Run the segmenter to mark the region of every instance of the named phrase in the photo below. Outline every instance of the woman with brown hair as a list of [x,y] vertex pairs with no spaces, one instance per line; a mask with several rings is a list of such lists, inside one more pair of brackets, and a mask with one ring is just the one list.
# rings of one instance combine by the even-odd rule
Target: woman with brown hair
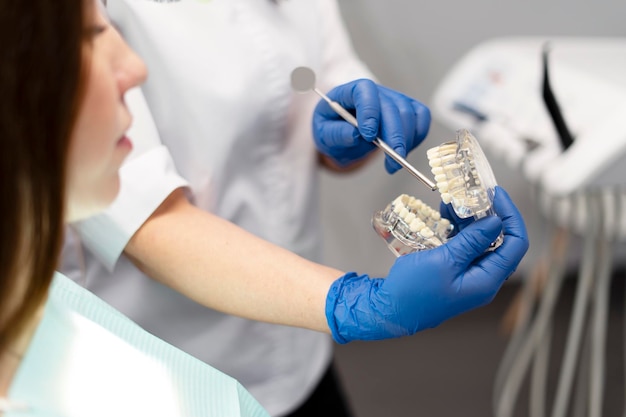
[[133,147],[125,134],[132,120],[124,101],[124,93],[144,80],[146,71],[142,61],[130,50],[91,0],[0,0],[0,35],[3,41],[0,51],[0,190],[3,200],[0,213],[0,415],[38,416],[151,415],[265,415],[264,411],[235,381],[149,335],[95,297],[55,271],[62,243],[64,224],[93,214],[109,204],[119,192],[118,169]]

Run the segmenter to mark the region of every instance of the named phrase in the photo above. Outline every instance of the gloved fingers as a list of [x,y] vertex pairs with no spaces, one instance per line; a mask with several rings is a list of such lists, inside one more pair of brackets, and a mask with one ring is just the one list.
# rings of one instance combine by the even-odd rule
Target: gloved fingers
[[501,271],[505,279],[513,273],[528,250],[529,242],[525,225],[522,217],[518,210],[504,189],[497,187],[494,202],[494,208],[499,217],[502,219],[504,237],[502,245],[483,259],[480,262],[484,268],[494,273]]
[[407,150],[407,153],[419,145],[425,138],[429,132],[431,121],[431,116],[429,108],[422,103],[399,92],[395,91],[383,86],[379,85],[380,94],[395,104],[399,111],[400,117],[404,126],[404,144]]
[[[336,149],[351,148],[357,145],[363,141],[357,129],[341,119],[326,119],[317,111],[314,115],[314,123],[315,135],[321,148]],[[320,102],[318,109],[324,105],[329,106],[324,102]]]
[[[412,107],[407,102],[400,102],[396,103],[381,95],[381,118],[380,129],[381,131],[380,138],[401,156],[406,158],[407,152],[407,147],[405,141],[409,139],[412,134],[409,130],[409,124],[415,124],[415,116],[412,111]],[[397,162],[387,155],[385,158],[385,169],[391,174],[402,168]],[[411,111],[407,111],[407,107],[411,107]]]
[[[380,128],[381,110],[381,105],[378,87],[373,81],[366,79],[360,79],[334,88],[328,93],[328,97],[339,104],[354,115],[357,120],[359,133],[366,141],[371,142],[377,137]],[[328,109],[332,110],[329,105]]]
[[320,152],[332,158],[340,165],[345,166],[363,157],[375,149],[374,145],[368,142],[364,141],[356,128],[346,122],[335,113],[325,101],[320,101],[317,106],[313,118],[313,130],[316,146]]
[[451,204],[449,203],[447,204],[442,201],[440,201],[440,212],[441,216],[447,219],[452,223],[456,225],[460,219],[456,214]]
[[[405,95],[382,86],[378,86],[380,91],[381,107],[381,139],[389,145],[400,155],[404,157],[413,149],[421,143],[425,137],[430,126],[430,112],[427,107]],[[402,167],[388,155],[385,160],[385,167],[389,173],[394,173]]]
[[462,230],[470,224],[476,220],[472,217],[462,219],[458,216],[450,203],[447,204],[442,201],[440,203],[440,212],[441,216],[449,220],[454,227],[454,229],[450,237],[455,236],[461,230]]
[[478,259],[463,276],[463,279],[459,293],[466,297],[476,297],[477,306],[486,304],[493,299],[502,285],[516,269],[526,250],[520,250],[520,246],[518,242],[505,237],[503,244],[493,252],[488,252]]
[[464,311],[483,306],[491,302],[502,286],[508,275],[503,271],[499,272],[495,271],[488,264],[488,259],[494,255],[494,252],[489,252],[476,261],[461,277],[459,283],[459,288],[457,292],[457,296],[464,301],[465,305],[469,307]]
[[519,211],[506,191],[501,187],[495,186],[494,209],[496,213],[503,221],[504,234],[507,235],[514,236],[522,241],[528,242],[528,236],[525,224]]
[[444,250],[448,252],[447,256],[453,266],[460,272],[465,271],[478,257],[483,256],[485,251],[489,248],[490,244],[495,241],[502,229],[502,221],[496,216],[489,216],[473,222],[462,230],[454,237],[438,248],[433,249],[433,251]]
[[494,198],[494,208],[502,222],[504,237],[503,244],[494,251],[487,254],[475,262],[463,279],[464,291],[485,295],[486,302],[495,296],[499,287],[516,269],[528,248],[528,239],[526,229],[520,213],[504,189],[496,186],[496,194]]
[[[510,276],[517,266],[518,262],[512,262],[508,259],[510,250],[508,245],[502,252],[499,251],[506,245],[506,241],[496,251],[490,252],[483,252],[476,257],[465,272],[459,276],[457,283],[458,287],[457,294],[459,298],[464,300],[464,303],[472,308],[480,307],[491,302],[500,289],[505,280]],[[492,216],[491,219],[498,219],[498,217]]]
[[[372,80],[361,79],[337,87],[328,92],[328,97],[333,100],[352,113],[357,119],[359,136],[353,133],[348,137],[348,128],[344,125],[345,130],[335,130],[330,139],[324,139],[327,147],[334,148],[332,152],[336,158],[337,149],[357,146],[355,139],[371,142],[378,136],[403,157],[423,140],[428,132],[431,120],[429,109],[422,104],[400,93],[376,84]],[[345,124],[342,120],[327,103],[320,103],[316,109],[314,124],[314,128],[336,121]],[[385,167],[390,174],[400,169],[400,165],[387,155],[385,159]],[[327,132],[321,132],[317,130],[317,137],[328,136]],[[353,149],[352,156],[365,156]],[[367,147],[365,153],[369,152],[372,148]]]
[[416,137],[417,143],[413,143],[413,147],[418,145],[425,139],[428,134],[430,128],[431,122],[431,113],[429,108],[425,105],[419,101],[413,100],[412,102],[417,119],[416,130]]

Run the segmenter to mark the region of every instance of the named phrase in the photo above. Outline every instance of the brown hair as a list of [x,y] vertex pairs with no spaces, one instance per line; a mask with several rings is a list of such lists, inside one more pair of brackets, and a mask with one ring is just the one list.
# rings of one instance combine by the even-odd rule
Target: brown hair
[[0,130],[0,265],[0,351],[19,335],[46,297],[58,259],[62,243],[64,223],[66,164],[70,138],[82,92],[84,75],[83,50],[87,13],[90,6],[89,0],[0,0]]

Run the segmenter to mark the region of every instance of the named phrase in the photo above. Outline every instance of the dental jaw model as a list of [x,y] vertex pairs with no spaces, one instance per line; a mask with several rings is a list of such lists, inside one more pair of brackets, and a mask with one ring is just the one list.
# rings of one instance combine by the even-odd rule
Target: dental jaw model
[[495,191],[496,181],[488,162],[474,136],[468,130],[462,129],[456,132],[456,141],[444,143],[427,151],[430,166],[443,202],[447,204],[450,203],[458,217],[463,218],[475,217],[476,219],[495,214],[492,207],[492,202]]
[[[458,217],[464,219],[472,217],[476,219],[495,214],[493,207],[493,199],[495,192],[496,181],[490,166],[476,139],[468,130],[462,129],[456,132],[456,141],[447,142],[426,151],[430,166],[443,202],[451,205]],[[417,251],[435,248],[446,242],[454,228],[447,219],[441,217],[438,211],[433,209],[414,197],[403,194],[397,198],[382,211],[375,213],[372,223],[375,230],[386,242],[391,251],[397,256]],[[501,234],[491,246],[490,251],[496,248],[504,241]]]
[[385,240],[392,253],[398,256],[421,250],[431,249],[443,244],[453,229],[453,225],[446,219],[441,217],[440,213],[418,199],[403,193],[398,197],[383,210],[375,213],[372,224],[377,233]]

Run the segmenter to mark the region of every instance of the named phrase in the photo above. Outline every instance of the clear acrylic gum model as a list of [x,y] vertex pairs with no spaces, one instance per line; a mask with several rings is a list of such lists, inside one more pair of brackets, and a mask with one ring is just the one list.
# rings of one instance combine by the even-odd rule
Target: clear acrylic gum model
[[372,224],[377,233],[384,239],[393,253],[398,256],[421,250],[432,249],[444,243],[453,229],[453,225],[446,219],[441,217],[440,213],[418,199],[402,194],[387,206],[384,210],[376,212],[372,220]]
[[[496,181],[490,166],[475,137],[466,128],[456,131],[456,141],[446,142],[427,151],[430,166],[443,202],[451,205],[458,217],[462,219],[472,217],[476,219],[495,214],[492,203],[495,192]],[[416,198],[404,194],[398,197],[383,210],[375,213],[372,222],[374,229],[386,242],[391,251],[397,256],[413,252],[435,248],[446,242],[453,230],[453,226],[446,218],[441,218],[440,213]],[[490,250],[497,248],[502,242],[503,238],[501,234],[491,246]]]

